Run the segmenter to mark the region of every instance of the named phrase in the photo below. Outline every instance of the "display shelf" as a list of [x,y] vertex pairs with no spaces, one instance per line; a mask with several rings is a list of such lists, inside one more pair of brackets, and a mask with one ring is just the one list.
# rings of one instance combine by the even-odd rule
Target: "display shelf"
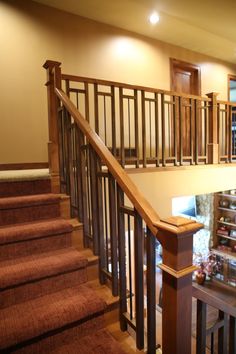
[[222,257],[227,258],[231,260],[236,260],[236,252],[223,251],[213,248],[210,250],[215,254]]
[[236,238],[235,237],[227,236],[229,235],[216,234],[216,236],[229,239],[235,241],[236,241]]
[[218,207],[219,210],[223,210],[232,212],[236,213],[236,209],[227,208],[221,207],[218,206]]
[[227,222],[223,221],[217,220],[217,223],[222,224],[229,226],[231,226],[236,228],[236,224],[234,223]]

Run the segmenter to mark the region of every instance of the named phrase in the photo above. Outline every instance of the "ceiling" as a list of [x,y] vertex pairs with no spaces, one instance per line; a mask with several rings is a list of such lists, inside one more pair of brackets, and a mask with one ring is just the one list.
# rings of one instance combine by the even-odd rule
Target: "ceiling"
[[[137,0],[34,0],[34,1],[75,14],[118,27],[138,33],[156,39],[173,44],[230,62],[236,64],[236,0]],[[148,17],[153,10],[157,10],[160,15],[160,21],[155,27],[148,23]]]

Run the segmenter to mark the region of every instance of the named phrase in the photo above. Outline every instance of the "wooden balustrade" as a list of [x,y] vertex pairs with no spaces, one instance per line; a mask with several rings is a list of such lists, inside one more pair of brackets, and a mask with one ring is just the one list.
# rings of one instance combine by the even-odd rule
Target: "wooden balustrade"
[[[206,354],[206,349],[207,337],[210,337],[208,345],[211,353],[220,354],[236,354],[236,292],[234,288],[230,289],[223,284],[216,281],[214,281],[203,286],[194,284],[193,289],[193,295],[197,300],[197,311],[196,346],[196,354]],[[208,306],[211,306],[211,313],[214,307],[218,314],[214,320],[214,322],[208,323],[207,314],[207,310]]]
[[[58,116],[57,126],[59,131],[58,146],[61,186],[62,190],[70,194],[72,206],[72,212],[79,217],[84,226],[84,246],[92,247],[99,256],[99,272],[101,284],[111,280],[114,295],[119,294],[120,302],[120,322],[122,331],[126,329],[129,324],[136,332],[136,344],[139,349],[146,347],[149,354],[155,353],[157,343],[155,318],[156,298],[155,275],[156,271],[155,254],[155,246],[156,238],[163,246],[163,263],[161,267],[163,272],[163,282],[162,345],[164,354],[191,354],[191,321],[192,281],[191,275],[194,268],[192,264],[192,236],[202,225],[186,219],[173,217],[162,221],[155,211],[143,196],[114,156],[88,122],[92,120],[91,110],[87,102],[83,109],[86,120],[65,92],[61,90],[59,71],[49,67],[56,77],[49,83],[54,89],[49,91],[54,93],[53,105],[57,106]],[[123,91],[131,87],[122,85],[118,87],[122,92],[123,98],[131,102],[126,106],[128,112],[136,116],[139,111],[136,107],[137,98],[141,95],[138,87],[131,94]],[[200,102],[204,106],[199,107],[199,97],[191,96],[187,108],[195,107],[194,112],[206,111],[209,99]],[[124,143],[120,154],[116,144],[110,146],[114,153],[118,155],[123,164],[127,162]],[[162,106],[165,105],[165,92],[150,91],[161,98]],[[181,102],[181,96],[173,95],[167,106],[173,107],[173,100]],[[147,313],[147,344],[145,340],[145,313]],[[145,276],[143,267],[145,251],[147,271]],[[134,161],[137,167],[141,161],[136,153]],[[176,144],[175,150],[184,151],[184,146]],[[84,85],[81,89],[87,101],[86,95],[87,89]],[[162,136],[166,138],[164,124],[161,128]],[[135,142],[139,141],[141,135],[136,133]],[[66,89],[68,94],[71,86],[66,82]],[[98,132],[100,120],[94,126]],[[167,156],[162,150],[162,156],[167,162]],[[180,103],[176,112],[184,108]],[[164,116],[162,109],[162,121],[166,123]],[[134,123],[134,129],[136,123],[130,120],[128,126]],[[196,145],[192,145],[193,150],[197,150]],[[142,88],[146,95],[146,88]],[[88,78],[87,85],[91,84]],[[94,84],[101,85],[100,81]],[[78,105],[81,100],[78,96]],[[159,102],[156,101],[156,110]],[[184,161],[184,153],[181,160]]]

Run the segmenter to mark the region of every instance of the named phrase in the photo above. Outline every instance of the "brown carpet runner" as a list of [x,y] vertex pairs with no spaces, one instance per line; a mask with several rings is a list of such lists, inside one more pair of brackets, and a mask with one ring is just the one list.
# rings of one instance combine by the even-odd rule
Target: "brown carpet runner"
[[[0,353],[32,353],[36,354],[55,353],[61,354],[104,353],[122,354],[123,352],[115,341],[104,328],[104,320],[103,316],[106,306],[86,284],[87,278],[87,260],[80,255],[78,251],[71,247],[71,236],[72,228],[69,222],[60,218],[60,196],[48,193],[48,180],[43,179],[42,184],[42,194],[40,194],[40,181],[0,182]],[[25,192],[21,189],[25,187]]]

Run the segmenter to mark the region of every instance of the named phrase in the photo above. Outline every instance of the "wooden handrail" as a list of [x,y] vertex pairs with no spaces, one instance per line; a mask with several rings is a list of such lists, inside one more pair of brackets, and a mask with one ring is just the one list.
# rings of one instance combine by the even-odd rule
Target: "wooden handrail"
[[62,80],[67,80],[77,82],[82,82],[101,85],[110,86],[114,86],[120,88],[129,89],[133,90],[134,89],[147,92],[165,94],[167,95],[180,97],[200,100],[206,102],[211,102],[211,98],[195,95],[186,94],[173,91],[163,90],[164,89],[159,89],[148,87],[117,82],[99,79],[85,77],[72,75],[64,74],[62,74]]
[[236,103],[234,102],[229,101],[217,100],[217,103],[220,104],[229,105],[233,107],[236,107]]

